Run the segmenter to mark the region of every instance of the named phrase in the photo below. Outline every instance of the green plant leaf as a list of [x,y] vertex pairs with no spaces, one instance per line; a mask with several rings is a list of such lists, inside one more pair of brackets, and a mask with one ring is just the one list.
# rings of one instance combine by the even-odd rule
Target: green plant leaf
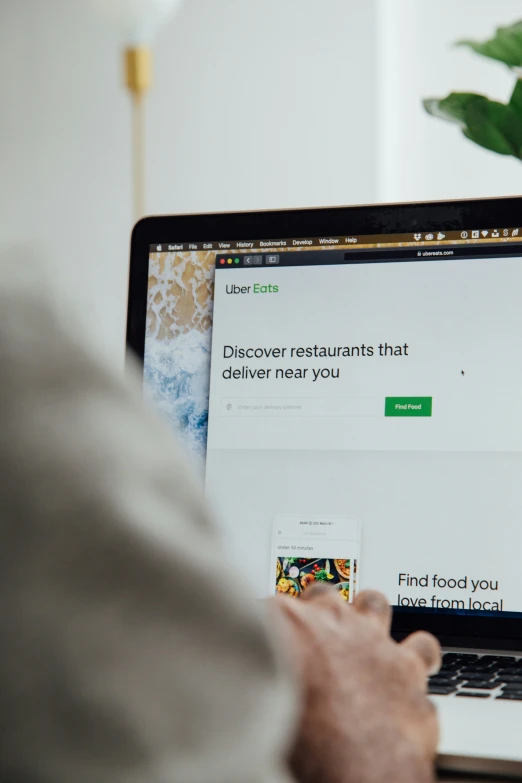
[[423,103],[425,110],[432,115],[450,121],[455,122],[465,129],[467,123],[466,114],[468,103],[479,96],[472,93],[450,93],[447,97],[442,99],[436,98],[425,99]]
[[510,100],[509,104],[522,118],[522,80],[518,78],[513,91]]
[[519,21],[507,27],[499,27],[496,31],[494,37],[483,42],[468,40],[457,41],[457,45],[469,47],[478,54],[501,62],[512,68],[522,67],[522,21]]
[[471,93],[453,93],[442,99],[428,99],[424,101],[424,107],[428,113],[459,125],[466,137],[483,147],[499,154],[510,155],[522,160],[522,114],[519,107],[522,102],[522,88],[516,88],[512,97],[512,103],[506,105],[489,99],[485,96]]

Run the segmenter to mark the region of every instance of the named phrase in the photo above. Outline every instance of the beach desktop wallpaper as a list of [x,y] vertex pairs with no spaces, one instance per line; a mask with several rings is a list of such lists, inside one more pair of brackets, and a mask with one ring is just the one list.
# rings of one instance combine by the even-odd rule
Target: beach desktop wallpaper
[[209,384],[215,251],[194,251],[190,252],[158,252],[150,254],[149,269],[146,332],[144,363],[144,381],[147,392],[173,429],[179,433],[197,469],[203,474],[207,440]]

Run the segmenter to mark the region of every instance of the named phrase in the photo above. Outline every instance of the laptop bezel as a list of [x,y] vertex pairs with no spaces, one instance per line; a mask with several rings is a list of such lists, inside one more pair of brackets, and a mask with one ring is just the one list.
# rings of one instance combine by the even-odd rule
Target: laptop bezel
[[[148,275],[150,245],[157,244],[263,239],[309,236],[384,234],[485,229],[522,225],[522,197],[337,207],[247,212],[168,215],[146,217],[137,223],[132,232],[129,277],[126,347],[143,363],[145,345]],[[522,614],[495,616],[488,614],[473,615],[449,612],[426,612],[408,609],[394,612],[393,633],[398,638],[417,630],[427,630],[433,633],[447,646],[513,650],[522,649]]]

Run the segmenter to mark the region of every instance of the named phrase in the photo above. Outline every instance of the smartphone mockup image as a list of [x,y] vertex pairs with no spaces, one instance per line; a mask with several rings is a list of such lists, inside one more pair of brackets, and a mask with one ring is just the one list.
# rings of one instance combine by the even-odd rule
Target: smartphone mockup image
[[273,524],[272,571],[270,577],[270,592],[285,594],[298,599],[312,584],[321,583],[329,585],[336,589],[344,600],[352,601],[355,595],[358,576],[360,556],[360,521],[350,516],[296,515],[277,515]]

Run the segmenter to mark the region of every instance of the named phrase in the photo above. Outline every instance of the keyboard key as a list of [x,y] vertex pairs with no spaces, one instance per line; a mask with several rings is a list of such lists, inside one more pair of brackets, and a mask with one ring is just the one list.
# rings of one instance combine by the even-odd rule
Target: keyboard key
[[507,667],[514,666],[518,665],[517,660],[513,657],[514,658],[499,656],[482,656],[477,662],[479,665]]
[[467,674],[461,673],[456,678],[457,681],[468,681],[475,680],[482,681],[480,680],[489,681],[493,678],[494,674],[478,673],[471,673]]
[[505,700],[511,700],[522,701],[522,692],[506,692],[496,697],[496,699]]
[[474,680],[472,681],[463,683],[462,687],[467,689],[471,689],[492,690],[498,687],[498,684],[493,682],[483,681],[478,681]]
[[456,688],[457,684],[454,680],[441,679],[430,679],[428,683],[429,687],[449,687]]
[[502,692],[522,692],[522,684],[506,684],[501,687]]
[[465,665],[463,661],[457,660],[447,660],[443,658],[441,665],[442,668],[447,668],[460,667],[464,665]]
[[522,668],[522,661],[515,659],[509,659],[503,658],[498,661],[500,668],[508,669],[513,668]]
[[457,688],[454,686],[449,686],[429,685],[428,690],[428,695],[448,695],[457,691]]
[[489,698],[490,694],[486,692],[459,691],[456,695],[456,697],[462,697],[483,698]]
[[457,676],[457,672],[440,671],[430,677],[430,679],[438,678],[442,679],[446,678],[449,679],[453,679]]
[[499,682],[512,683],[522,684],[522,676],[516,675],[499,675],[501,674],[497,675],[497,679]]
[[446,662],[452,661],[459,660],[462,658],[461,654],[455,653],[444,653],[443,656],[443,661]]

